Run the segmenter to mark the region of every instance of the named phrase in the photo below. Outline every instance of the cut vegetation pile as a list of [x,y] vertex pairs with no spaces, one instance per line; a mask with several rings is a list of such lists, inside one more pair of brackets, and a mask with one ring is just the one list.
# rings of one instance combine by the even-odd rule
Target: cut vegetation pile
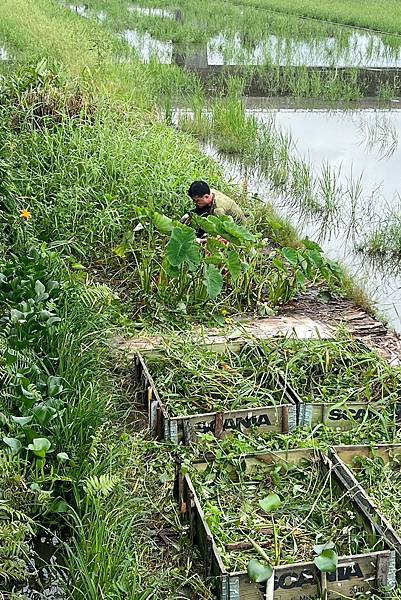
[[223,458],[209,463],[205,469],[190,472],[204,511],[205,518],[214,536],[226,568],[231,572],[246,570],[248,563],[251,559],[260,559],[260,554],[253,545],[253,541],[264,549],[271,564],[278,565],[300,562],[312,562],[315,556],[314,546],[332,541],[339,555],[361,554],[374,549],[365,526],[358,520],[354,510],[347,502],[345,494],[336,485],[330,474],[323,469],[319,459],[301,459],[297,465],[282,461],[268,465],[256,455],[254,461],[247,467],[245,461]]
[[380,456],[376,456],[373,449],[371,457],[357,456],[352,460],[351,467],[352,471],[358,480],[371,498],[373,498],[377,506],[383,515],[387,517],[391,523],[400,534],[401,530],[401,474],[400,451],[396,449],[390,459],[386,461]]
[[274,406],[282,401],[284,389],[278,384],[277,371],[270,370],[268,360],[264,361],[264,355],[260,356],[258,367],[252,359],[253,352],[257,355],[260,351],[258,347],[246,349],[238,354],[233,352],[222,355],[188,343],[185,347],[172,347],[150,363],[157,389],[165,406],[172,415],[185,415],[218,411],[232,411],[249,407]]
[[247,344],[239,353],[233,352],[221,354],[191,344],[171,346],[148,361],[163,403],[172,415],[186,415],[212,411],[235,410],[242,408],[274,405],[281,403],[286,383],[295,391],[303,402],[326,402],[340,405],[347,402],[384,402],[390,404],[399,398],[401,387],[400,372],[390,366],[373,352],[359,343],[351,340],[307,340],[286,339],[275,341],[266,341],[256,344]]

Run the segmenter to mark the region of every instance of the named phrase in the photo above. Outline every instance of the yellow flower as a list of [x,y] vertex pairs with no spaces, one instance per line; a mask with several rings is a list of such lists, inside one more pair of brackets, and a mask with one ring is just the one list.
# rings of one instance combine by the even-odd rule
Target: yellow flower
[[31,219],[32,215],[32,213],[27,209],[23,209],[20,213],[20,217],[25,220],[27,220]]

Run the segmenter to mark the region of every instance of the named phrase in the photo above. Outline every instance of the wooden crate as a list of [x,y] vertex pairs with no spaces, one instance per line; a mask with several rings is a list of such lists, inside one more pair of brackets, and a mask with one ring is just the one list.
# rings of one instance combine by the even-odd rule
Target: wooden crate
[[[205,519],[202,507],[189,475],[178,476],[177,491],[181,512],[188,523],[192,540],[199,548],[204,559],[205,575],[215,582],[218,600],[263,600],[272,598],[276,600],[295,600],[319,598],[322,585],[322,577],[326,577],[329,598],[351,598],[359,593],[363,594],[383,587],[394,588],[396,583],[395,551],[389,548],[384,539],[385,550],[358,555],[340,557],[337,572],[323,576],[312,561],[278,566],[274,568],[274,592],[268,589],[269,582],[261,584],[251,583],[246,572],[227,572],[212,533]],[[281,461],[295,464],[304,459],[310,459],[316,456],[316,451],[306,449],[290,451],[249,455],[242,457],[246,462],[247,470],[261,462],[271,464]],[[318,458],[323,469],[330,470],[333,479],[350,503],[358,518],[362,520],[373,539],[377,539],[377,531],[370,515],[362,511],[337,473],[330,459],[319,453]],[[207,463],[198,462],[193,465],[200,470],[206,469]]]
[[[350,430],[368,420],[374,423],[378,416],[383,405],[376,402],[348,402],[343,404],[329,403],[307,403],[302,401],[301,397],[297,395],[298,413],[298,425],[302,427],[313,427],[319,424],[343,430]],[[392,406],[394,413],[394,420],[398,422],[401,420],[401,402],[394,402]]]
[[157,390],[156,386],[143,357],[138,353],[135,359],[136,376],[139,383],[144,407],[148,415],[149,426],[153,434],[160,440],[189,444],[197,441],[199,434],[210,433],[221,439],[237,431],[262,433],[267,432],[288,433],[297,427],[297,411],[294,393],[290,388],[282,386],[284,404],[254,408],[247,408],[233,411],[215,412],[185,416],[170,416]]
[[[323,424],[327,427],[331,427],[345,431],[352,429],[368,419],[374,422],[382,408],[382,403],[364,401],[340,403],[314,402],[304,402],[296,390],[290,392],[298,407],[297,420],[299,427],[313,427],[319,424]],[[397,422],[401,422],[401,402],[395,401],[392,405],[394,412],[394,418]],[[373,352],[364,342],[358,340],[353,342],[364,351]]]
[[380,512],[374,499],[370,497],[364,488],[358,481],[353,472],[352,465],[353,459],[359,456],[364,457],[379,456],[386,463],[390,462],[393,456],[399,456],[401,459],[401,444],[379,444],[374,446],[359,445],[353,446],[336,446],[331,449],[330,454],[330,459],[336,469],[338,476],[349,489],[353,496],[354,500],[360,508],[361,512],[370,517],[379,535],[386,539],[387,543],[396,551],[399,557],[398,562],[399,567],[398,574],[398,579],[401,579],[401,531],[397,531],[386,517]]

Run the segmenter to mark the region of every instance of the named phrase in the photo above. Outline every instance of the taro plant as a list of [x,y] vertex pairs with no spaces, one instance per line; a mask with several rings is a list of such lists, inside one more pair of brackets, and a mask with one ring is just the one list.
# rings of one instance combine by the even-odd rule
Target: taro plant
[[[308,240],[298,248],[273,248],[266,246],[267,242],[226,216],[202,218],[194,216],[191,224],[202,229],[207,233],[206,243],[198,244],[194,229],[153,210],[138,209],[138,216],[142,222],[134,231],[141,231],[142,240],[132,237],[115,249],[115,253],[123,259],[129,251],[134,255],[138,274],[138,282],[142,289],[142,301],[152,302],[156,298],[159,303],[185,312],[189,309],[206,305],[211,299],[215,306],[224,305],[237,310],[256,310],[261,314],[271,314],[276,307],[294,297],[309,284],[324,284],[332,288],[337,287],[341,279],[341,274],[336,266],[325,259],[319,246]],[[148,245],[143,240],[148,238]]]

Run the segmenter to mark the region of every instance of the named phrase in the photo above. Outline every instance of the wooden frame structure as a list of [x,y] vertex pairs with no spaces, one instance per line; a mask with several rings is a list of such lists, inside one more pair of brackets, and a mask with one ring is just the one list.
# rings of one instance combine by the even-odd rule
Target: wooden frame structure
[[[204,559],[205,575],[214,579],[218,600],[299,600],[307,598],[319,598],[323,588],[327,588],[328,598],[352,598],[355,594],[369,592],[384,587],[391,589],[396,586],[396,554],[391,543],[383,536],[383,544],[387,549],[364,554],[340,557],[336,573],[322,575],[312,561],[274,567],[274,588],[267,583],[257,584],[251,583],[246,572],[229,572],[225,567],[215,540],[206,521],[201,504],[189,475],[178,474],[176,487],[181,513],[189,524],[191,539],[199,548]],[[373,518],[375,511],[372,505],[369,511],[363,510],[338,472],[343,466],[335,465],[330,458],[315,450],[303,449],[284,452],[251,454],[242,457],[250,470],[254,464],[274,464],[280,461],[295,464],[301,460],[318,457],[319,465],[328,472],[370,534],[373,542],[378,540],[379,534],[377,524]],[[196,462],[193,466],[200,470],[206,468],[208,463]]]

